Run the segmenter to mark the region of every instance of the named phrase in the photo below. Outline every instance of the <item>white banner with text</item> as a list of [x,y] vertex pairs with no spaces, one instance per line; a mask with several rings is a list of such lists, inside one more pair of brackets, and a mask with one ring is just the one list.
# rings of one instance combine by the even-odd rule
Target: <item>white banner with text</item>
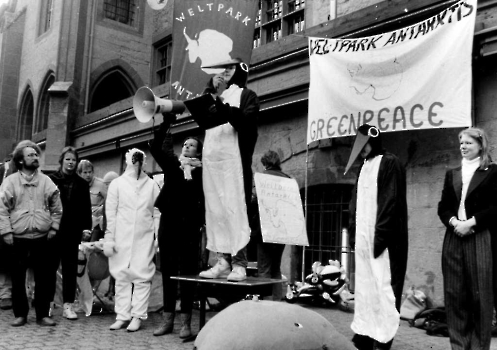
[[365,123],[377,126],[383,132],[422,129],[464,127],[471,125],[472,48],[476,13],[476,0],[460,1],[425,21],[391,32],[363,38],[345,39],[309,38],[310,82],[307,143],[328,138],[355,135],[358,127]]

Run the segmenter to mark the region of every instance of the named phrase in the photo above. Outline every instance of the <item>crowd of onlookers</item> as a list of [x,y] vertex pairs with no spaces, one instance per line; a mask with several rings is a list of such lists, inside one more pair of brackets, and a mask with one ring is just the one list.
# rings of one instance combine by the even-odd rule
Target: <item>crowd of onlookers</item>
[[[78,257],[81,241],[97,241],[104,237],[104,205],[108,187],[111,181],[119,176],[115,171],[108,172],[102,180],[94,175],[94,165],[88,160],[79,160],[77,150],[72,147],[64,147],[59,158],[60,169],[47,176],[38,170],[41,150],[37,144],[25,139],[19,143],[14,150],[0,167],[0,233],[3,237],[0,241],[0,308],[4,310],[13,309],[15,318],[12,326],[21,326],[26,324],[30,298],[36,311],[36,318],[40,325],[52,326],[56,324],[50,316],[56,291],[57,271],[62,275],[63,317],[72,320],[79,318],[73,307],[77,289]],[[27,289],[33,292],[26,294]]]

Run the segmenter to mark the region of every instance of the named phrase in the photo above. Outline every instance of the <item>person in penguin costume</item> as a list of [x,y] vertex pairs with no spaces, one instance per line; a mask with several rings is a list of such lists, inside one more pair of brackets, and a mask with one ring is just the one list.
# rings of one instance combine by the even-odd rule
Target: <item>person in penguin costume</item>
[[352,151],[345,172],[347,172],[359,155],[363,160],[351,204],[351,219],[353,223],[350,230],[355,244],[356,271],[355,306],[354,318],[351,327],[355,334],[352,340],[359,350],[390,349],[400,321],[400,306],[407,263],[408,245],[406,188],[405,170],[398,157],[385,151],[382,146],[382,137],[379,128],[364,123],[358,129]]
[[210,93],[216,100],[209,110],[210,118],[218,121],[218,125],[206,130],[203,151],[203,186],[205,198],[207,245],[207,249],[217,253],[217,263],[214,267],[199,274],[203,278],[226,278],[231,281],[242,281],[246,279],[247,256],[246,247],[250,238],[249,215],[247,211],[250,207],[252,191],[252,158],[258,136],[257,127],[257,118],[259,111],[259,100],[255,92],[247,88],[248,66],[240,59],[232,59],[206,68],[223,68],[224,72],[216,75],[209,80],[205,93]]

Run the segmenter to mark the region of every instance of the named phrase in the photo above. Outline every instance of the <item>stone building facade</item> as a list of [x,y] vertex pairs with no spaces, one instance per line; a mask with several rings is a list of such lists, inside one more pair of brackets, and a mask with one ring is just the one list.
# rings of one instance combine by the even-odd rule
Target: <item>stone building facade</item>
[[[109,172],[123,170],[123,155],[131,146],[147,150],[152,131],[162,120],[141,124],[134,118],[131,99],[138,87],[150,86],[158,97],[167,97],[169,89],[173,0],[160,10],[151,9],[145,0],[11,0],[0,8],[0,159],[4,159],[20,139],[33,139],[44,149],[42,170],[52,171],[58,168],[57,160],[60,150],[66,145],[76,146],[82,157],[94,162],[97,177]],[[304,250],[286,247],[283,265],[284,274],[292,280],[301,280],[302,266],[307,273],[313,261],[348,258],[350,263],[352,255],[342,235],[342,230],[348,227],[348,201],[357,176],[358,164],[345,177],[343,173],[353,140],[349,137],[332,139],[306,144],[309,74],[306,36],[339,37],[361,37],[400,28],[432,16],[455,2],[443,0],[261,0],[261,19],[256,28],[248,86],[260,96],[259,138],[253,160],[254,171],[261,171],[260,157],[267,148],[277,151],[281,156],[283,170],[296,179],[301,189],[307,211],[307,227],[311,246]],[[385,147],[399,156],[407,168],[409,219],[409,257],[405,288],[413,286],[424,291],[435,306],[443,304],[441,265],[441,250],[444,231],[436,213],[446,169],[457,165],[460,159],[456,129],[407,131],[385,134]],[[497,124],[494,117],[497,86],[495,57],[497,52],[497,2],[493,0],[478,1],[477,23],[475,30],[473,92],[473,119],[475,125],[486,129],[490,134],[493,157],[497,158],[496,150]],[[177,121],[173,128],[177,151],[185,135],[203,135],[194,122],[187,117]],[[152,173],[161,171],[150,155],[145,169]],[[265,16],[281,10],[281,17],[269,21]]]

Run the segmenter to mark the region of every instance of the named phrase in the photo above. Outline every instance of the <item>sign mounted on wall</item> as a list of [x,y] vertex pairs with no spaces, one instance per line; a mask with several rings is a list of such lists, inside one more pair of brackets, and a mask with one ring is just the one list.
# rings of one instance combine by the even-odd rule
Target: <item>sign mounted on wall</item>
[[327,138],[354,135],[360,125],[367,123],[376,126],[383,132],[436,128],[466,127],[471,125],[472,52],[477,0],[469,0],[456,3],[437,15],[414,25],[390,32],[368,37],[348,39],[309,38],[310,81],[307,143]]
[[199,0],[181,0],[174,3],[173,29],[173,53],[171,75],[171,91],[170,98],[178,100],[190,99],[201,95],[209,79],[215,74],[223,72],[224,68],[209,69],[204,67],[237,58],[241,59],[248,64],[251,56],[256,15],[259,1],[249,0],[215,0],[211,1]]

